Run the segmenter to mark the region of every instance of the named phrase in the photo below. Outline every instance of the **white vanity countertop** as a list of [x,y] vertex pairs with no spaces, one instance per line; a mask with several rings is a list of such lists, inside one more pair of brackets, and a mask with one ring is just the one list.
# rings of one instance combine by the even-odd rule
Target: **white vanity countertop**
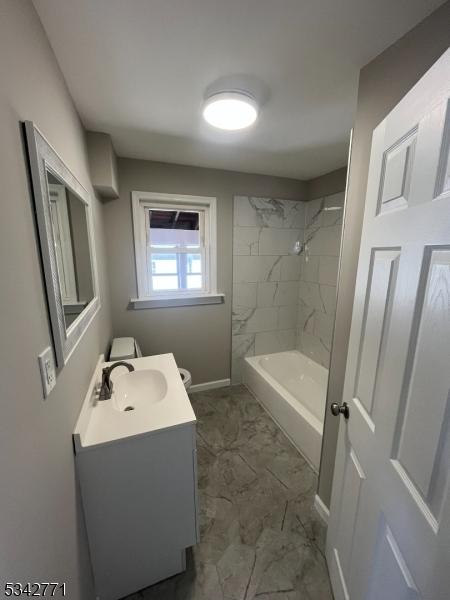
[[128,373],[126,367],[116,367],[112,372],[113,392],[111,400],[98,401],[96,390],[101,382],[102,368],[114,364],[110,362],[102,362],[103,357],[100,358],[94,373],[73,434],[75,451],[79,452],[85,449],[104,444],[122,441],[127,438],[149,434],[166,429],[196,422],[196,418],[180,376],[173,354],[164,354],[127,360],[126,362],[134,366],[135,371],[158,371],[164,375],[167,386],[163,385],[161,401],[146,403],[145,396],[136,405],[134,410],[126,411],[118,409],[117,393],[119,389],[118,378]]

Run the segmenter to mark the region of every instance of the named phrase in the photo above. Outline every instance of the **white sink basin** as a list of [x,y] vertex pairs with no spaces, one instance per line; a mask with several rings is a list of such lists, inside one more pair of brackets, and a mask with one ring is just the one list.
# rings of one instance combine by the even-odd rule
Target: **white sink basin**
[[117,378],[111,377],[113,384],[113,393],[111,399],[116,410],[128,412],[134,410],[138,410],[160,402],[166,397],[168,387],[166,377],[160,370],[150,369],[144,369],[142,370],[137,370],[123,374],[118,374]]
[[112,395],[109,400],[100,401],[94,390],[99,388],[102,376],[102,369],[114,363],[99,362],[92,380],[81,411],[74,434],[74,438],[77,451],[102,444],[115,442],[136,436],[149,435],[155,432],[189,423],[195,423],[196,419],[172,353],[132,359],[125,361],[134,367],[134,371],[129,372],[126,367],[118,366],[111,371],[111,381],[113,385]]

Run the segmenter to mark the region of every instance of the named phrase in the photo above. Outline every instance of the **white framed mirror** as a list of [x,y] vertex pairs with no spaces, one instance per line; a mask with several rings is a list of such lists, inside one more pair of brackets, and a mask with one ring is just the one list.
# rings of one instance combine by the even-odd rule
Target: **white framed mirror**
[[91,200],[89,193],[74,176],[50,144],[31,121],[26,121],[25,128],[39,239],[56,362],[59,369],[65,364],[100,307]]

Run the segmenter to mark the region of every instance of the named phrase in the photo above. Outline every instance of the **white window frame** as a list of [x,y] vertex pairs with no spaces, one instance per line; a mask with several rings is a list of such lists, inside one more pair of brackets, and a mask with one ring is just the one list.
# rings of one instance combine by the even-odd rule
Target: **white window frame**
[[49,195],[50,216],[53,227],[56,260],[61,289],[61,293],[63,305],[76,305],[78,300],[74,264],[72,241],[69,220],[66,191],[65,185],[48,183]]
[[[166,306],[175,306],[195,304],[209,304],[223,302],[223,294],[217,293],[217,203],[215,197],[197,196],[162,193],[132,191],[132,205],[137,287],[137,298],[131,299],[131,308],[150,308]],[[178,210],[200,212],[203,223],[203,229],[204,239],[200,242],[204,249],[204,272],[203,276],[204,286],[203,290],[181,291],[158,291],[152,290],[150,271],[148,267],[147,238],[149,209]],[[171,253],[169,249],[163,253]]]

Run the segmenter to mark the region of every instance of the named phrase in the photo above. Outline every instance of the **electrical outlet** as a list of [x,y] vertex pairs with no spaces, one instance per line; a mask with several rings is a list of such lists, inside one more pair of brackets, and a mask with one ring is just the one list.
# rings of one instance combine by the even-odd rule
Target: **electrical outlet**
[[56,384],[56,375],[54,358],[52,349],[48,346],[38,357],[39,363],[44,395],[45,399],[50,393]]

